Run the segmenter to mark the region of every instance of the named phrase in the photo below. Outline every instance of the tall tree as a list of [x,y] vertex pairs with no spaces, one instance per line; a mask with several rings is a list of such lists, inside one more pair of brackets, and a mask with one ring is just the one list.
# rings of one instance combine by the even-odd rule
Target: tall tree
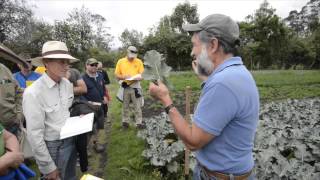
[[177,32],[184,32],[183,28],[182,30],[182,25],[188,23],[197,23],[199,20],[199,16],[197,12],[197,6],[195,5],[190,5],[190,3],[189,2],[185,2],[187,3],[179,4],[175,7],[174,11],[170,17],[171,27]]
[[185,69],[191,65],[191,59],[190,55],[191,49],[191,43],[189,35],[182,30],[182,24],[189,23],[196,23],[199,21],[199,17],[197,13],[197,5],[191,5],[187,2],[177,5],[171,15],[167,15],[161,18],[158,26],[152,29],[149,34],[145,39],[144,44],[144,49],[147,50],[154,49],[158,51],[163,54],[167,61],[167,64],[171,66],[175,69],[180,70]]
[[62,21],[55,21],[55,32],[54,34],[56,39],[66,42],[72,54],[79,58],[84,60],[89,58],[89,48],[96,47],[101,50],[105,51],[109,51],[109,44],[111,40],[111,35],[107,33],[107,29],[108,29],[105,25],[106,19],[98,14],[94,14],[87,9],[83,6],[81,9],[75,9],[70,13],[68,18]]
[[22,34],[13,41],[12,42],[13,46],[14,45],[13,49],[17,50],[15,51],[17,52],[26,54],[31,57],[39,56],[41,52],[42,48],[42,46],[45,42],[53,39],[53,26],[43,21],[38,20],[34,18],[31,18],[29,22],[28,21],[29,25],[25,27],[24,33]]
[[310,63],[310,68],[319,69],[320,67],[320,24],[319,20],[317,21],[315,21],[313,25],[315,27],[310,38],[311,40],[310,44],[312,52],[314,53],[315,57],[311,64]]
[[111,28],[106,26],[105,27],[106,20],[104,17],[98,14],[92,14],[91,16],[93,24],[94,32],[93,36],[95,48],[96,47],[101,49],[110,50],[110,43],[113,39],[113,36],[107,31]]
[[122,43],[123,47],[127,47],[131,45],[135,46],[139,48],[142,46],[143,40],[143,33],[133,29],[134,30],[129,31],[128,29],[125,29],[122,33],[119,39]]
[[250,49],[254,51],[253,57],[243,57],[245,58],[249,58],[251,63],[253,63],[252,67],[267,68],[282,68],[285,64],[287,59],[289,34],[288,30],[284,24],[278,16],[274,13],[275,11],[266,0],[265,0],[256,11],[253,16],[247,16],[247,22],[243,23],[240,23],[241,31],[241,38],[244,39],[246,44]]
[[0,42],[2,43],[6,41],[6,40],[9,41],[13,40],[21,34],[22,34],[25,29],[24,27],[26,26],[30,19],[32,15],[32,11],[26,5],[25,0],[0,0]]

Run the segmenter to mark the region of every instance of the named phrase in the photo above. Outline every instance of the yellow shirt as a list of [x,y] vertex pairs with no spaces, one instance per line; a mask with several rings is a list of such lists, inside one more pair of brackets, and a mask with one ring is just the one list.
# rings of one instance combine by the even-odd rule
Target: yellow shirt
[[[118,60],[117,64],[116,65],[115,74],[118,76],[133,76],[138,74],[142,74],[144,70],[144,67],[142,62],[140,59],[136,58],[134,60],[130,61],[129,61],[127,57],[125,57],[123,58]],[[128,82],[130,82],[129,80]]]
[[36,72],[40,74],[43,74],[46,70],[47,69],[43,66],[39,66],[35,69],[35,73]]

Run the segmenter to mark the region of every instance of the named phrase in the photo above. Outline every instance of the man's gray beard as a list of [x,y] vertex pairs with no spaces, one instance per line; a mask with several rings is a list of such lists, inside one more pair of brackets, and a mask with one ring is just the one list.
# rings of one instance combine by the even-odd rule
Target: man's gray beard
[[211,74],[214,67],[212,62],[211,61],[208,56],[208,54],[205,47],[203,47],[201,52],[199,56],[198,55],[197,66],[198,70],[198,74],[204,76],[209,76]]

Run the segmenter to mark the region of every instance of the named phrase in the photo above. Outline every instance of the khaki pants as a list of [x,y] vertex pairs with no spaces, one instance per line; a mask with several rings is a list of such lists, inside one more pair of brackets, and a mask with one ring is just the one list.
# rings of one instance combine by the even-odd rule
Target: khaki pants
[[129,87],[125,88],[124,89],[123,95],[123,99],[122,118],[122,122],[129,123],[130,117],[130,103],[132,103],[134,112],[133,112],[135,117],[136,123],[137,124],[135,125],[142,124],[142,115],[140,98],[136,98],[134,89]]

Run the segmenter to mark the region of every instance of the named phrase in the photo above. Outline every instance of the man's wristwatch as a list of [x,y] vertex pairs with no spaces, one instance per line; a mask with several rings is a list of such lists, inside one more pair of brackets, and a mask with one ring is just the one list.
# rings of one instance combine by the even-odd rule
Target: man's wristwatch
[[173,107],[176,107],[172,104],[168,105],[166,108],[165,106],[165,111],[168,115],[170,111]]

